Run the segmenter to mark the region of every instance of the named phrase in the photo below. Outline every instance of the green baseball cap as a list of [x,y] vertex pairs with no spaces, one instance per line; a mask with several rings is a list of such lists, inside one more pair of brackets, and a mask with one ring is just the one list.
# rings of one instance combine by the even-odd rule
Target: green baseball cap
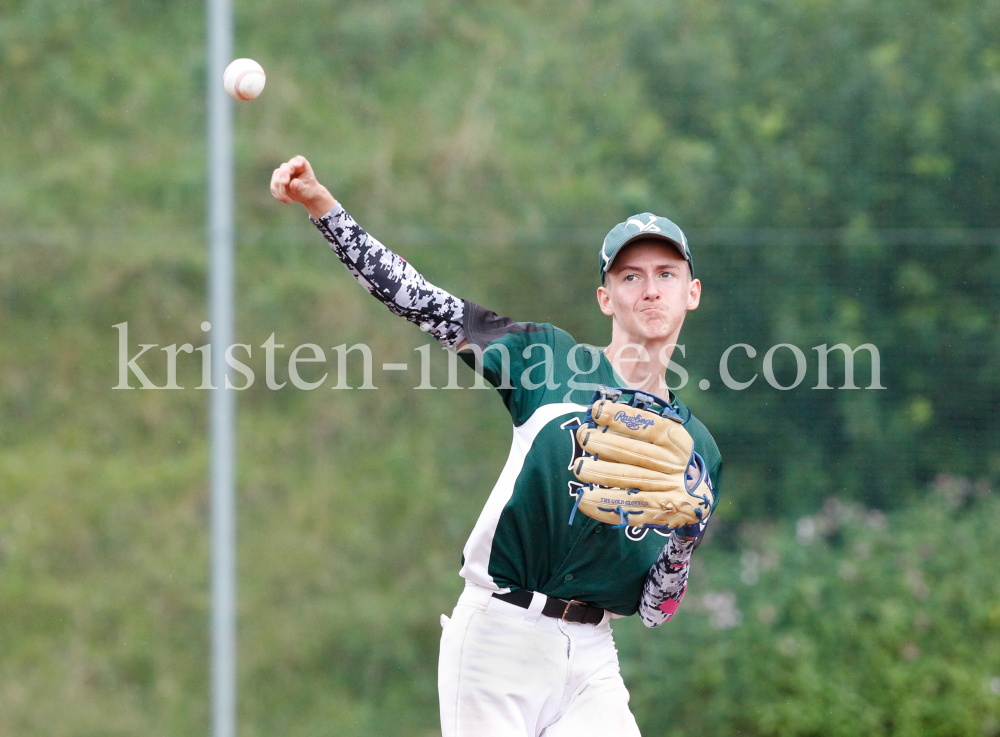
[[677,225],[668,219],[647,212],[633,216],[615,226],[605,238],[600,251],[600,271],[602,280],[617,255],[623,247],[637,240],[644,238],[662,239],[674,246],[687,261],[693,276],[693,260],[685,235]]

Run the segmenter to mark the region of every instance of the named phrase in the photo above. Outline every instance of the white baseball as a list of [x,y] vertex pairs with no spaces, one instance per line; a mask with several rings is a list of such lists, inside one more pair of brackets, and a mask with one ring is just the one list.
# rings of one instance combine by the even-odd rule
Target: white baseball
[[223,82],[226,91],[233,99],[245,101],[257,98],[264,89],[266,78],[264,70],[256,61],[246,58],[239,58],[229,64],[224,73]]

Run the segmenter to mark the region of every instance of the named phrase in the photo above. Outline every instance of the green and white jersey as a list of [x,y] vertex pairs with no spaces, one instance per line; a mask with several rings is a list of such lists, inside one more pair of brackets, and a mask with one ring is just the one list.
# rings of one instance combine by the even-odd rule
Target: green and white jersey
[[[579,513],[568,523],[581,484],[574,477],[571,466],[583,453],[575,436],[598,385],[625,387],[601,349],[577,343],[568,333],[549,324],[519,323],[498,316],[477,305],[465,301],[464,334],[472,348],[458,354],[497,389],[511,416],[514,432],[509,456],[465,547],[461,576],[490,589],[528,589],[563,599],[576,599],[626,616],[636,612],[646,576],[663,550],[669,532],[634,528],[616,529]],[[686,426],[707,466],[713,490],[718,499],[722,460],[717,445],[703,424],[693,416]],[[674,397],[674,407],[685,413],[689,410]]]
[[[579,600],[626,616],[636,612],[642,596],[644,624],[655,627],[670,617],[683,596],[687,578],[687,560],[693,547],[665,531],[631,528],[617,529],[577,513],[572,526],[568,522],[580,487],[570,468],[583,453],[574,436],[598,385],[625,387],[600,349],[578,343],[567,333],[548,324],[518,323],[463,300],[426,281],[415,268],[365,232],[338,203],[327,214],[313,222],[355,279],[395,314],[415,323],[450,349],[469,342],[459,355],[496,387],[512,418],[513,436],[509,457],[465,546],[461,576],[493,590],[528,589],[559,598]],[[722,463],[718,448],[703,424],[693,416],[686,426],[709,470],[709,479],[718,500]],[[688,410],[675,397],[673,406],[685,414]]]

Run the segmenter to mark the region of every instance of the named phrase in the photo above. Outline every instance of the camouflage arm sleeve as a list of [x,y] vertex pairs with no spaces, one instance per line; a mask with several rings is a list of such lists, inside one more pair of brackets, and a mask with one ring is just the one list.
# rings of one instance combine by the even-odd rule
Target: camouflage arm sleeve
[[639,613],[642,623],[648,627],[656,627],[669,620],[676,611],[686,591],[691,555],[697,543],[697,539],[688,540],[673,532],[658,559],[647,575],[640,602]]
[[435,337],[445,347],[455,349],[464,339],[463,321],[465,308],[462,300],[431,284],[411,265],[364,231],[339,203],[318,220],[310,218],[326,239],[334,252],[358,282],[371,294],[381,301],[391,312],[412,322]]

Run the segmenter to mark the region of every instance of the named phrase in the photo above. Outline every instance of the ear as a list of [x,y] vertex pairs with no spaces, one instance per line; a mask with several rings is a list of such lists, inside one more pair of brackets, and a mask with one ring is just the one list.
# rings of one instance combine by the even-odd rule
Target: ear
[[611,297],[608,288],[604,285],[597,288],[597,298],[601,312],[607,316],[613,316],[614,314],[611,304]]
[[697,279],[692,279],[689,289],[689,297],[687,307],[688,311],[696,309],[700,305],[701,289],[701,282]]

